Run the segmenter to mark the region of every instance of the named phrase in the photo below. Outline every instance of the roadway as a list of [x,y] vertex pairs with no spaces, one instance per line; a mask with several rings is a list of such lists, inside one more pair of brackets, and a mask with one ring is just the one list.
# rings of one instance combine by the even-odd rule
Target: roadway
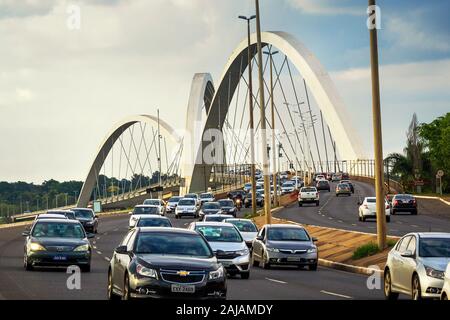
[[[376,222],[374,219],[363,222],[358,221],[358,200],[368,196],[375,196],[374,187],[370,184],[352,181],[355,185],[355,192],[351,197],[345,196],[336,197],[334,191],[335,183],[331,184],[331,192],[323,191],[320,192],[320,204],[318,208],[313,204],[300,207],[295,203],[280,211],[274,216],[281,218],[305,224],[322,226],[371,233],[376,233]],[[440,203],[432,204],[427,200],[418,199],[418,215],[413,216],[408,213],[401,213],[391,216],[391,222],[387,224],[387,230],[389,235],[400,236],[410,232],[450,232],[450,207]]]
[[[80,290],[68,290],[66,283],[69,276],[64,270],[50,269],[40,269],[33,271],[25,271],[22,266],[23,256],[23,240],[21,233],[24,227],[0,229],[0,299],[62,299],[66,300],[79,299],[106,299],[106,290],[108,261],[114,249],[127,231],[128,215],[100,217],[99,232],[96,238],[91,240],[94,250],[92,262],[92,268],[90,273],[82,273]],[[367,276],[355,274],[319,267],[317,272],[287,268],[265,270],[258,268],[252,268],[250,280],[243,280],[238,277],[229,279],[228,286],[229,290],[228,299],[249,299],[253,300],[274,299],[338,299],[342,300],[357,299],[379,299],[383,298],[382,290],[369,290],[366,286]],[[193,220],[185,218],[180,220],[172,219],[173,224],[178,227],[185,227]],[[169,217],[174,218],[171,213]]]

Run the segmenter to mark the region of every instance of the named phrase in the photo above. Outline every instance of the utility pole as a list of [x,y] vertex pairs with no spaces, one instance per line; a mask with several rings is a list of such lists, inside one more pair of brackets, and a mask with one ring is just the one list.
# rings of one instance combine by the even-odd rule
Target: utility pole
[[[158,177],[158,181],[159,189],[162,185],[161,184],[161,139],[160,130],[160,126],[159,107],[157,110],[157,115],[158,133],[158,170],[159,172]],[[158,191],[158,198],[161,199],[162,197],[162,192],[160,191]]]
[[[372,85],[372,106],[374,138],[375,171],[376,208],[378,245],[381,251],[386,247],[386,226],[385,203],[385,199],[383,189],[384,182],[383,167],[382,131],[381,122],[379,75],[378,49],[377,36],[377,24],[369,26],[370,38],[371,67]],[[374,15],[378,14],[376,7],[375,0],[368,0],[368,15]]]
[[270,86],[271,108],[271,114],[272,136],[272,152],[273,172],[273,176],[274,194],[273,203],[274,207],[278,207],[278,198],[276,190],[277,188],[277,172],[279,168],[277,169],[276,151],[275,136],[275,113],[274,108],[273,85],[273,56],[279,52],[277,51],[272,51],[270,47],[269,51],[262,52],[269,56],[270,64]]
[[256,191],[255,168],[255,156],[254,133],[254,126],[253,103],[253,93],[252,86],[253,88],[252,79],[252,63],[251,42],[250,35],[251,37],[250,28],[250,21],[256,18],[256,15],[253,15],[248,18],[244,16],[239,16],[239,18],[247,21],[247,27],[248,45],[247,49],[248,55],[248,72],[249,94],[249,109],[250,115],[249,119],[250,123],[250,142],[251,164],[251,176],[252,210],[252,214],[256,216]]
[[262,51],[261,36],[260,23],[259,0],[255,0],[256,14],[256,24],[257,46],[258,67],[259,89],[260,106],[261,114],[261,141],[262,163],[263,167],[264,187],[264,200],[265,224],[271,224],[271,195],[270,188],[269,171],[269,167],[268,158],[266,152],[266,143],[267,139],[266,130],[265,102],[264,95],[264,83],[262,65],[263,65],[262,58]]

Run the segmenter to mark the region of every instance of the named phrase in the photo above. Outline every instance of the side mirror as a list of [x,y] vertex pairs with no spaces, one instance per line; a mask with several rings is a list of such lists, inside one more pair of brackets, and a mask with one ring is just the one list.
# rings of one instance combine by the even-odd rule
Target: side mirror
[[410,250],[405,251],[403,254],[400,255],[403,257],[409,258],[413,258],[414,256],[413,252]]
[[318,240],[316,237],[312,237],[312,241],[315,242],[319,241]]
[[30,231],[28,230],[26,230],[22,232],[22,236],[29,236],[30,235]]
[[93,233],[87,233],[87,238],[90,239],[95,237],[95,234]]
[[122,245],[117,247],[116,246],[115,253],[122,254],[127,254],[128,252],[127,246]]
[[256,240],[262,241],[265,239],[260,235],[259,234],[256,238]]

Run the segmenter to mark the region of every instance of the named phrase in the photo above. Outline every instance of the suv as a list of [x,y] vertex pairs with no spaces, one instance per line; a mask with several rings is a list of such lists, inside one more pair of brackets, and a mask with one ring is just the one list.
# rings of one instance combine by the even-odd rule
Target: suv
[[417,215],[417,202],[415,198],[411,195],[407,194],[397,194],[392,198],[391,203],[392,203],[391,208],[391,214],[394,215],[398,212],[409,212],[413,215]]
[[300,207],[305,203],[315,203],[317,207],[318,205],[319,207],[319,194],[316,188],[314,187],[305,187],[301,188],[299,193],[298,196],[298,204]]
[[328,190],[326,191],[330,192],[330,184],[328,180],[318,180],[316,184],[316,185],[317,190]]

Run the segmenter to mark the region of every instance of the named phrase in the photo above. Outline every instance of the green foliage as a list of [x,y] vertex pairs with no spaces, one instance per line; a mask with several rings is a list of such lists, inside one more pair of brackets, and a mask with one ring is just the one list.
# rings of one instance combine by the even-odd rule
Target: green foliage
[[[377,244],[373,242],[369,242],[359,247],[353,252],[352,259],[355,260],[374,255],[380,252],[380,250]],[[393,247],[396,243],[396,241],[388,238],[387,243],[388,248]]]

